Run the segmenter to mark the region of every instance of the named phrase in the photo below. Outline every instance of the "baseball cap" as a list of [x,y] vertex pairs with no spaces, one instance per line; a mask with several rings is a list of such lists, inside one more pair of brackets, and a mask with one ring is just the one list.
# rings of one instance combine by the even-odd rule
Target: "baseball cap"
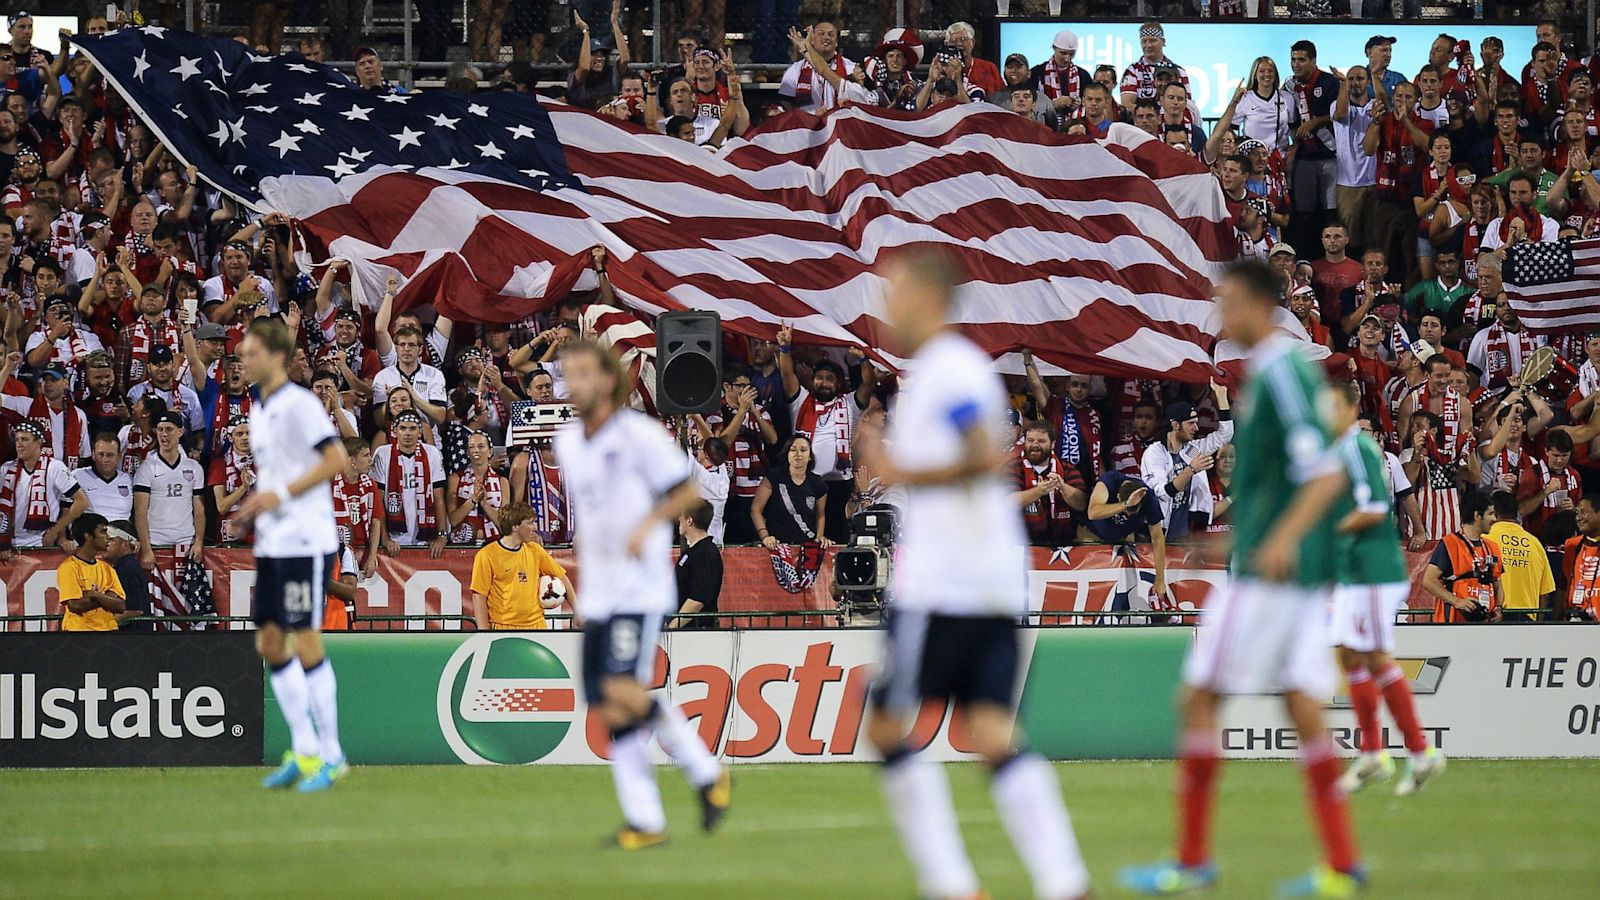
[[1257,149],[1266,149],[1266,145],[1258,139],[1252,138],[1248,138],[1236,144],[1236,152],[1239,154],[1247,154]]
[[1006,57],[1004,63],[1007,67],[1015,63],[1024,67],[1028,66],[1027,58],[1022,53],[1013,53]]
[[1279,242],[1273,246],[1268,257],[1286,254],[1294,257],[1298,257],[1295,248],[1287,242]]
[[170,424],[182,430],[187,431],[187,425],[181,413],[169,410],[156,417],[153,423],[153,427],[163,424]]
[[1393,36],[1387,36],[1375,35],[1367,40],[1364,46],[1364,51],[1370,51],[1373,47],[1385,44],[1394,44],[1398,39]]
[[1071,30],[1062,30],[1057,32],[1053,39],[1052,44],[1053,48],[1068,51],[1077,51],[1079,44],[1078,36]]
[[1197,417],[1198,413],[1197,407],[1190,401],[1175,401],[1168,404],[1165,410],[1165,420],[1170,421],[1184,422]]
[[170,347],[164,344],[157,344],[149,350],[148,359],[149,364],[156,365],[170,363],[174,361],[174,356]]
[[359,62],[367,56],[378,56],[376,50],[369,46],[361,46],[356,49],[353,56],[353,61]]
[[1364,317],[1358,325],[1358,329],[1362,325],[1366,324],[1369,320],[1377,323],[1381,327],[1384,323],[1381,317],[1376,314],[1370,313]]
[[225,327],[219,323],[209,322],[202,322],[195,329],[194,333],[196,341],[226,340],[227,332]]
[[51,362],[42,368],[40,373],[42,378],[67,379],[67,371],[64,365],[60,362]]

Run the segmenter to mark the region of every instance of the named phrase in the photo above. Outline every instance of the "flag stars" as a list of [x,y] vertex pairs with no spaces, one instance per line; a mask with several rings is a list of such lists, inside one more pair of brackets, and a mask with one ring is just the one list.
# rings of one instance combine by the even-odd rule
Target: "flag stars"
[[240,96],[254,96],[269,93],[270,84],[255,83],[240,91]]
[[516,126],[506,128],[512,135],[514,139],[531,138],[537,137],[535,130],[525,124],[520,124]]
[[139,56],[134,58],[134,77],[142,83],[144,80],[144,72],[151,67],[146,58],[149,50],[144,50]]
[[326,95],[322,93],[313,94],[307,91],[303,96],[295,100],[295,103],[306,106],[321,106],[321,98]]
[[354,105],[349,109],[339,114],[350,121],[370,121],[368,116],[373,110],[373,108],[365,108],[358,105]]
[[281,160],[290,151],[300,152],[299,142],[304,138],[300,135],[292,135],[286,131],[281,131],[278,139],[267,145],[279,150]]
[[440,114],[428,116],[435,126],[454,130],[456,125],[461,120],[458,118],[451,118],[440,112]]
[[229,139],[231,133],[226,122],[219,120],[216,132],[208,134],[207,136],[215,139],[219,147],[225,145]]
[[365,162],[367,158],[374,152],[370,150],[363,151],[353,147],[349,150],[341,153],[340,156],[348,157],[358,162]]
[[324,166],[324,168],[331,172],[335,179],[346,177],[355,174],[356,168],[354,163],[341,158],[334,165]]
[[181,80],[186,82],[189,77],[200,74],[199,64],[201,60],[198,58],[191,58],[180,56],[180,64],[176,67],[170,70],[172,74],[181,76]]
[[474,145],[483,158],[503,159],[505,155],[505,151],[497,147],[492,140],[482,145]]
[[414,130],[407,126],[403,126],[402,132],[390,135],[399,142],[398,149],[403,149],[408,146],[415,146],[420,147],[420,137],[424,136],[424,132]]
[[404,104],[409,101],[410,96],[402,94],[387,94],[379,98],[383,102]]
[[469,114],[481,117],[487,117],[489,112],[488,107],[476,103],[468,104],[467,110]]
[[307,119],[296,124],[294,128],[306,134],[313,135],[322,135],[322,129],[315,123]]
[[287,70],[308,74],[314,74],[315,70],[311,67],[302,63],[292,63],[286,66]]

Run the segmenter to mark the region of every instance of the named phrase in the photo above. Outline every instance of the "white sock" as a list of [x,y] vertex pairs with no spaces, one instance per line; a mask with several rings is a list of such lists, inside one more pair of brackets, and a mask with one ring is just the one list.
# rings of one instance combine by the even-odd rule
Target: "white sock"
[[698,733],[690,728],[686,718],[678,708],[669,702],[656,701],[649,724],[663,748],[673,760],[687,775],[691,783],[698,788],[709,786],[720,776],[721,768],[699,737]]
[[1038,898],[1078,897],[1088,890],[1089,876],[1079,850],[1054,771],[1043,758],[1031,753],[1017,756],[1001,766],[991,778],[991,794],[1016,851],[1028,870]]
[[955,816],[948,783],[943,767],[911,754],[886,762],[882,769],[882,785],[904,848],[917,872],[921,893],[935,897],[962,896],[976,893],[980,887],[976,875],[967,856]]
[[648,832],[660,832],[665,830],[666,820],[648,750],[649,730],[637,728],[612,742],[610,764],[620,807],[627,824],[638,830]]
[[320,740],[321,756],[324,762],[335,763],[342,761],[344,757],[338,734],[337,705],[337,687],[334,671],[330,660],[325,657],[319,664],[305,671],[306,682],[309,688],[311,714]]
[[310,713],[308,685],[304,670],[297,659],[291,658],[288,662],[271,670],[270,680],[274,695],[290,730],[293,753],[313,757],[318,755],[318,740]]

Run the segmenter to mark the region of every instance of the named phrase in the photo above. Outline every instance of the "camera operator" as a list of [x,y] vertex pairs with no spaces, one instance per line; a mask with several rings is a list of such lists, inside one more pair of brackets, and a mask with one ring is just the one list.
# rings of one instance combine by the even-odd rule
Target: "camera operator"
[[1484,538],[1493,520],[1488,497],[1476,490],[1462,493],[1460,502],[1461,528],[1443,539],[1436,548],[1423,575],[1423,589],[1435,598],[1434,623],[1449,623],[1495,621],[1500,619],[1504,596],[1500,581],[1503,570],[1498,544]]

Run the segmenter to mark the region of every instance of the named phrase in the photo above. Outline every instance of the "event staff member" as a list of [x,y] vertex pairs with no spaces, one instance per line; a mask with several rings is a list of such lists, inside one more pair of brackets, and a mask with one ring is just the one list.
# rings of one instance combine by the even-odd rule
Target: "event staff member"
[[1485,537],[1492,520],[1487,497],[1475,490],[1463,493],[1460,502],[1461,528],[1443,539],[1436,548],[1423,575],[1423,589],[1435,598],[1434,623],[1498,620],[1505,596],[1500,581],[1504,571],[1498,545]]
[[1568,618],[1595,623],[1597,609],[1600,609],[1600,515],[1597,511],[1597,501],[1591,496],[1580,499],[1577,505],[1579,533],[1566,541],[1563,548],[1563,567],[1566,586],[1565,602]]
[[61,631],[114,631],[118,629],[117,615],[125,611],[122,587],[112,566],[98,557],[108,549],[107,521],[95,513],[84,513],[73,523],[73,536],[77,543],[77,549],[59,565],[57,571],[58,597],[63,609]]
[[1556,587],[1548,554],[1541,542],[1517,521],[1517,499],[1511,491],[1496,491],[1491,499],[1495,520],[1487,533],[1487,539],[1497,546],[1504,569],[1501,585],[1504,599],[1503,611],[1521,611],[1514,616],[1531,620],[1536,609],[1550,606]]
[[569,603],[575,604],[576,592],[564,569],[539,544],[533,511],[524,504],[511,504],[500,510],[498,520],[501,536],[480,549],[475,556],[470,587],[474,620],[479,630],[544,630],[548,628],[540,595],[541,575],[561,580]]
[[[676,580],[680,614],[702,613],[715,614],[719,608],[718,601],[723,582],[724,570],[720,550],[708,531],[714,514],[711,504],[702,501],[678,519],[678,528],[684,539],[684,548],[677,561]],[[718,620],[711,614],[690,619],[674,618],[668,628],[701,629],[714,628]]]

